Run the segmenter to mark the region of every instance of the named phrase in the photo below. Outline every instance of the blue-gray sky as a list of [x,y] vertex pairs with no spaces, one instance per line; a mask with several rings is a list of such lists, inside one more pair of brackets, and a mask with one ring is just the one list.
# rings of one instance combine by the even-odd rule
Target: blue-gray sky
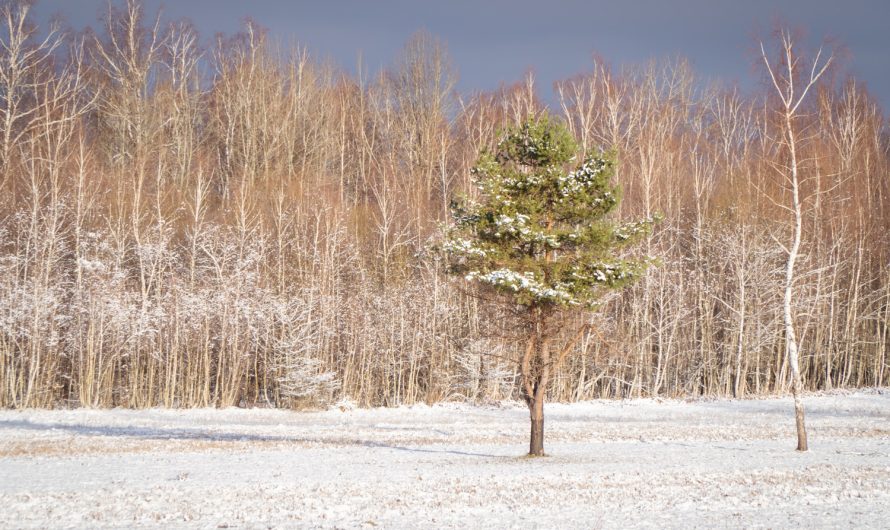
[[[864,83],[886,110],[890,104],[890,0],[629,0],[604,2],[577,0],[290,0],[144,0],[147,12],[154,13],[161,5],[166,18],[189,18],[208,41],[216,32],[235,33],[248,15],[277,37],[302,44],[318,57],[330,58],[345,69],[354,71],[360,53],[366,68],[373,71],[392,62],[412,33],[423,28],[444,41],[459,75],[458,89],[463,93],[497,88],[501,83],[518,81],[529,68],[535,71],[542,96],[550,100],[552,82],[589,70],[594,52],[615,66],[642,63],[650,59],[678,56],[689,58],[698,74],[750,88],[761,80],[755,66],[754,46],[758,37],[767,36],[777,18],[806,31],[808,44],[819,44],[826,36],[844,45],[844,70]],[[75,30],[96,23],[108,0],[37,0],[36,13],[42,21],[57,13],[63,15]]]

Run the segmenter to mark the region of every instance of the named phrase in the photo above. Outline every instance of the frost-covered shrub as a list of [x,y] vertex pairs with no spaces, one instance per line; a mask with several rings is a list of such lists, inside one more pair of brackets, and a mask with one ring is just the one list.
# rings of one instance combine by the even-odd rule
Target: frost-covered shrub
[[455,395],[474,401],[497,401],[510,398],[516,381],[517,373],[504,359],[508,358],[507,346],[495,340],[481,338],[468,338],[462,341],[463,345],[454,355],[455,367],[450,379],[450,385]]
[[323,405],[330,404],[335,398],[340,385],[336,372],[330,369],[322,359],[326,347],[331,340],[332,330],[325,327],[322,318],[325,308],[336,302],[333,298],[322,294],[316,289],[308,288],[296,292],[283,299],[275,299],[272,315],[275,325],[280,331],[280,337],[274,341],[274,369],[279,393],[287,402],[297,404]]

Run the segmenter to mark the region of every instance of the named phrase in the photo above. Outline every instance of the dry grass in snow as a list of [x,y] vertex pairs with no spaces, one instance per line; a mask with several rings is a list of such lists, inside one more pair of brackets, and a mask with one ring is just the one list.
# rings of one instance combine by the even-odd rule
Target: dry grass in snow
[[130,527],[247,528],[288,527],[388,528],[719,527],[885,527],[890,519],[890,394],[885,389],[862,392],[806,396],[812,451],[796,453],[791,398],[738,401],[605,401],[547,406],[547,459],[526,459],[528,411],[514,403],[487,407],[450,404],[389,409],[345,410],[305,413],[277,410],[38,410],[0,411],[0,528]]

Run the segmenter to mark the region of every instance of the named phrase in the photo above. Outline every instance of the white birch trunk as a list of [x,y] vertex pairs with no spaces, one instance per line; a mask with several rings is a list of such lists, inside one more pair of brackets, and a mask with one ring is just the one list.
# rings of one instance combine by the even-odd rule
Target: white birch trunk
[[788,251],[785,274],[785,284],[783,302],[783,316],[785,332],[785,352],[791,372],[797,434],[798,442],[797,451],[806,451],[808,447],[803,404],[801,399],[802,383],[799,366],[799,353],[793,321],[792,308],[794,269],[798,255],[801,242],[802,222],[802,212],[799,189],[798,167],[795,138],[792,126],[792,113],[789,108],[785,114],[785,119],[791,159],[791,180],[794,221],[793,239],[792,244]]

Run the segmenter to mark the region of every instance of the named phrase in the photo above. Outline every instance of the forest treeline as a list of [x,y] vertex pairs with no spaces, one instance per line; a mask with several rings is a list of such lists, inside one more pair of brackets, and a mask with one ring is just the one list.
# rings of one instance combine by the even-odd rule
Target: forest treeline
[[[348,399],[360,405],[385,405],[454,399],[493,400],[519,396],[513,329],[461,281],[446,277],[434,248],[453,197],[472,192],[470,169],[482,149],[494,149],[500,130],[546,111],[532,77],[492,92],[458,96],[454,89],[456,74],[443,44],[428,34],[416,34],[387,70],[350,75],[296,47],[279,46],[251,23],[238,35],[203,42],[189,23],[160,21],[133,2],[113,8],[97,31],[77,35],[35,25],[26,1],[3,4],[0,59],[0,407],[306,405]],[[592,327],[555,378],[551,398],[561,400],[630,396],[741,396],[785,391],[789,383],[782,324],[784,242],[792,228],[782,168],[787,159],[777,102],[766,84],[754,95],[703,82],[682,59],[618,69],[595,59],[590,70],[556,84],[551,112],[562,116],[584,150],[611,149],[618,155],[617,180],[624,192],[618,218],[663,217],[642,247],[659,262],[635,286],[603,302]],[[793,294],[803,380],[809,389],[885,385],[890,374],[890,141],[882,111],[859,82],[834,75],[821,80],[797,120],[805,234]]]

